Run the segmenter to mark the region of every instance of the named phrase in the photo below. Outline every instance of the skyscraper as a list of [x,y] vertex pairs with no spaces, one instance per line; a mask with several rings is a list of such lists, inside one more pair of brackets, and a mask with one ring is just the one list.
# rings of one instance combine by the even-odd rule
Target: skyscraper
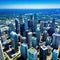
[[49,37],[47,37],[46,41],[46,45],[50,45],[51,43],[51,38]]
[[26,40],[27,45],[28,43],[28,34],[29,30],[26,30],[25,32]]
[[12,22],[10,22],[9,25],[9,35],[10,37],[10,33],[13,31],[15,31],[15,30],[14,26]]
[[29,32],[28,35],[28,46],[29,48],[32,47],[32,32]]
[[25,32],[28,28],[28,19],[26,17],[24,21],[26,22],[24,22],[25,26]]
[[28,56],[28,60],[38,60],[37,54],[37,50],[32,47],[33,48],[28,49],[28,53],[27,51]]
[[52,20],[51,29],[52,27],[54,31],[55,27],[55,19]]
[[55,34],[53,34],[53,38],[52,45],[53,43],[53,48],[58,48],[59,45],[60,47],[60,34],[53,33]]
[[36,37],[32,37],[32,47],[36,48],[37,44],[37,38]]
[[34,27],[33,24],[33,20],[30,20],[29,18],[28,22],[28,26],[30,31],[33,31]]
[[38,20],[37,21],[37,16],[38,15],[34,14],[34,33],[36,31]]
[[20,31],[22,36],[25,36],[25,26],[24,22],[22,23],[20,23]]
[[1,28],[0,31],[0,37],[4,35],[4,32]]
[[3,49],[2,48],[2,44],[0,40],[0,60],[4,60]]
[[28,47],[26,43],[22,43],[21,46],[20,50],[21,52],[21,58],[22,56],[24,60],[28,59],[27,58],[27,53]]
[[42,37],[42,41],[46,41],[47,37],[47,31],[45,30],[44,29]]
[[18,49],[18,37],[16,33],[12,31],[10,34],[12,45],[12,46],[14,50],[15,53]]
[[40,46],[40,60],[46,60],[47,55],[48,51],[48,48],[44,45],[42,46]]
[[37,27],[36,31],[37,43],[39,46],[40,38],[40,29],[38,28]]
[[59,51],[57,50],[53,50],[52,56],[52,60],[57,60],[58,58]]
[[17,34],[18,34],[20,29],[19,30],[20,26],[19,28],[19,22],[16,18],[15,22],[15,26],[16,30],[15,28]]

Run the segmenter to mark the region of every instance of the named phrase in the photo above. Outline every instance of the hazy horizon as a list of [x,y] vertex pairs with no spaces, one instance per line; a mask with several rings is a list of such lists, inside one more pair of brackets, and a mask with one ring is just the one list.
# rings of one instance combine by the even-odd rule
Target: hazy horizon
[[60,1],[58,0],[0,0],[0,9],[51,9],[52,7],[52,9],[56,8],[60,8]]

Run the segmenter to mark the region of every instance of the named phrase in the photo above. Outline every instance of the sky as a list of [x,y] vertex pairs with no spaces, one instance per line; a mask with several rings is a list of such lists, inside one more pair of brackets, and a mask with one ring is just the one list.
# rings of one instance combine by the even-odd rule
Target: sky
[[60,0],[0,0],[0,9],[38,9],[51,8],[60,8]]

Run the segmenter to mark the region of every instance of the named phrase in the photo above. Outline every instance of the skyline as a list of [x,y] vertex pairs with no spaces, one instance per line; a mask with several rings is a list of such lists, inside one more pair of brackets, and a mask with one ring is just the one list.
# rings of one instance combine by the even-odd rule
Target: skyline
[[60,8],[60,1],[58,0],[34,0],[36,1],[32,0],[0,0],[0,9],[44,9],[49,8],[47,9],[52,8]]

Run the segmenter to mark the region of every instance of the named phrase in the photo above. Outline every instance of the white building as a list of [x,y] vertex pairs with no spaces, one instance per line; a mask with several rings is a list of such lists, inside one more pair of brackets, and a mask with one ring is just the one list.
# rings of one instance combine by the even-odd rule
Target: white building
[[3,49],[2,48],[2,44],[0,40],[0,60],[4,60]]
[[58,48],[60,45],[60,34],[54,33],[53,36],[53,43],[52,41],[54,48]]

